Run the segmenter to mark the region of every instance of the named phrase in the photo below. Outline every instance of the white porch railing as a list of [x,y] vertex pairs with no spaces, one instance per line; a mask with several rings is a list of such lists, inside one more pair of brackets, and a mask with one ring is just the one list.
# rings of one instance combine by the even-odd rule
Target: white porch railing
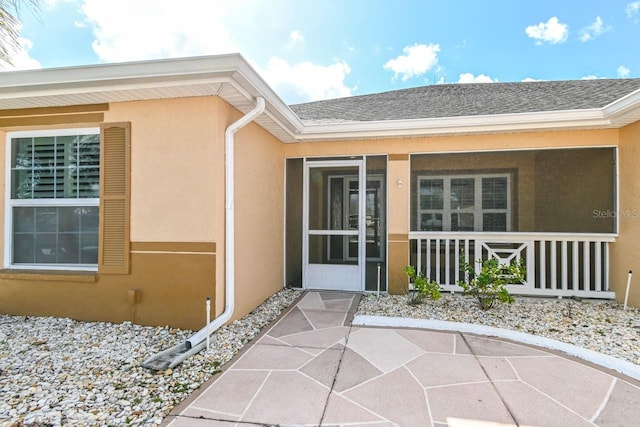
[[463,291],[457,284],[463,276],[460,266],[465,259],[479,267],[475,260],[481,259],[496,258],[502,263],[507,263],[512,260],[524,260],[526,268],[526,280],[524,284],[509,285],[508,289],[512,294],[550,296],[575,296],[589,298],[614,298],[615,294],[609,290],[609,243],[615,241],[615,236],[599,234],[537,233],[470,233],[448,232],[410,232],[410,262],[427,277],[438,282],[445,291]]

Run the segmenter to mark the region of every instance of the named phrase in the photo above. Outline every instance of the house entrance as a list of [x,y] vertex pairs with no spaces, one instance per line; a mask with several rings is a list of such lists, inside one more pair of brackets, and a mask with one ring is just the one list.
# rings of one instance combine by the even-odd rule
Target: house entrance
[[305,162],[304,173],[303,216],[303,289],[327,289],[353,291],[364,291],[367,228],[367,192],[363,191],[365,179],[364,160],[323,160]]
[[285,269],[285,282],[288,287],[311,289],[341,289],[372,292],[385,292],[387,288],[387,258],[386,195],[387,157],[383,155],[368,155],[354,158],[291,158],[286,160]]

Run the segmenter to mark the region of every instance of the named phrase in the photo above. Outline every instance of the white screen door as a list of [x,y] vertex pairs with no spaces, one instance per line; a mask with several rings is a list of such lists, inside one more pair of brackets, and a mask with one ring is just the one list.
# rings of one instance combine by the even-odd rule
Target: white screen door
[[355,291],[362,291],[364,280],[364,262],[365,252],[363,219],[365,215],[365,193],[361,191],[365,176],[365,172],[362,160],[333,160],[313,161],[309,160],[305,162],[304,175],[303,216],[303,287],[307,289],[325,289]]

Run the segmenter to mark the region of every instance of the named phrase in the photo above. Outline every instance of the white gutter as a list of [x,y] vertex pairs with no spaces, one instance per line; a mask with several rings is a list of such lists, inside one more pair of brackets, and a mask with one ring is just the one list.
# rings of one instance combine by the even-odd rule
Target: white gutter
[[235,187],[234,170],[234,134],[265,111],[265,101],[263,97],[257,97],[255,108],[228,127],[225,132],[225,256],[225,310],[214,320],[187,340],[187,347],[193,348],[205,341],[208,333],[212,333],[231,319],[234,311],[235,301],[235,244],[234,191]]

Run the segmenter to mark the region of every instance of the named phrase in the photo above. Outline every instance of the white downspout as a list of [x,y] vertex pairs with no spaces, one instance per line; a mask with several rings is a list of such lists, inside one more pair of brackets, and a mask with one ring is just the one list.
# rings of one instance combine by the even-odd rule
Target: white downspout
[[207,326],[190,337],[187,341],[187,346],[193,348],[204,341],[207,336],[207,329],[211,334],[232,318],[235,305],[235,240],[234,197],[235,184],[234,165],[235,158],[234,151],[234,134],[264,112],[265,106],[265,101],[263,97],[256,97],[256,107],[228,127],[225,132],[225,310]]

